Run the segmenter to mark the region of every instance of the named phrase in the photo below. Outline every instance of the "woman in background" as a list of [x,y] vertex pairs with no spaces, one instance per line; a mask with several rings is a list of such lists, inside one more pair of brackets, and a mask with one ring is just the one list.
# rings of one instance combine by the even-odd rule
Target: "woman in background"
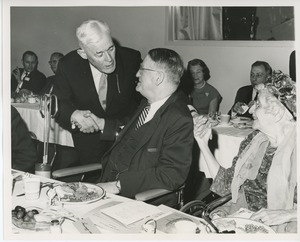
[[207,114],[211,113],[215,114],[219,109],[220,102],[222,101],[222,97],[216,88],[206,82],[210,79],[210,71],[206,64],[202,60],[198,59],[194,59],[188,62],[187,70],[190,76],[193,81],[194,87],[189,97],[192,99],[192,104],[197,110],[198,114]]

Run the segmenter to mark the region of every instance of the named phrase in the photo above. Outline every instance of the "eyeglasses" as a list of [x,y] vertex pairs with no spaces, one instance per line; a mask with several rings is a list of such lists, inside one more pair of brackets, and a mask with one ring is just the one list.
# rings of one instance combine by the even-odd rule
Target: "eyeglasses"
[[153,69],[145,68],[141,66],[140,66],[139,70],[142,71],[147,71],[160,72],[158,71]]
[[51,64],[55,64],[59,62],[56,60],[54,60],[52,61],[47,62],[51,65]]
[[143,65],[140,65],[139,71],[148,71],[157,72],[164,73],[162,71],[158,70],[151,69],[149,68],[145,68],[141,66]]
[[260,73],[256,74],[251,73],[250,76],[252,78],[262,78],[265,74],[264,73]]

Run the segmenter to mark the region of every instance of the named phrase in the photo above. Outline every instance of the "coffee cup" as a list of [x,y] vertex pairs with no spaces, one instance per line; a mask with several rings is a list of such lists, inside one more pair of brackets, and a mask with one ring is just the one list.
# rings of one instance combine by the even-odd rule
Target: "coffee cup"
[[218,120],[220,123],[221,124],[228,124],[230,120],[230,115],[226,114],[220,114],[222,115],[218,116]]
[[28,177],[23,180],[24,181],[25,197],[26,200],[35,200],[39,198],[40,192],[40,179],[35,177]]

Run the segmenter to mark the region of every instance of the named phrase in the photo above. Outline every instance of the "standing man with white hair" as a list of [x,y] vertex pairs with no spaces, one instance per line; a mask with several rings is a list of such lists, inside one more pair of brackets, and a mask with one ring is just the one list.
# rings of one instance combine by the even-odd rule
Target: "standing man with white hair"
[[[57,118],[58,123],[63,127],[71,131],[76,151],[78,152],[81,164],[96,163],[101,161],[101,157],[111,146],[120,127],[124,125],[128,119],[137,108],[138,94],[135,90],[137,80],[135,75],[139,68],[141,60],[141,56],[139,52],[135,50],[115,45],[112,39],[108,25],[106,23],[95,20],[89,20],[82,23],[77,29],[76,34],[80,48],[69,53],[61,59],[59,63],[53,90],[59,100],[59,114]],[[58,168],[69,167],[79,164],[58,164]],[[92,114],[99,118],[100,122],[97,125],[94,120],[89,116]]]

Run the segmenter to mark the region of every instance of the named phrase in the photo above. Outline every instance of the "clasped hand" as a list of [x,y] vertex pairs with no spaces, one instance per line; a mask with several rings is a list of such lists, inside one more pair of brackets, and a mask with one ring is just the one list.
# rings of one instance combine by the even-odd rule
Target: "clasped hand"
[[211,124],[207,117],[204,115],[198,115],[193,118],[194,124],[194,136],[197,141],[202,143],[207,144],[209,139],[211,139],[212,135],[211,126]]
[[104,129],[104,125],[105,123],[104,119],[100,118],[95,115],[89,110],[75,110],[71,116],[71,120],[72,124],[73,125],[77,126],[81,132],[86,133],[91,133],[101,131]]

